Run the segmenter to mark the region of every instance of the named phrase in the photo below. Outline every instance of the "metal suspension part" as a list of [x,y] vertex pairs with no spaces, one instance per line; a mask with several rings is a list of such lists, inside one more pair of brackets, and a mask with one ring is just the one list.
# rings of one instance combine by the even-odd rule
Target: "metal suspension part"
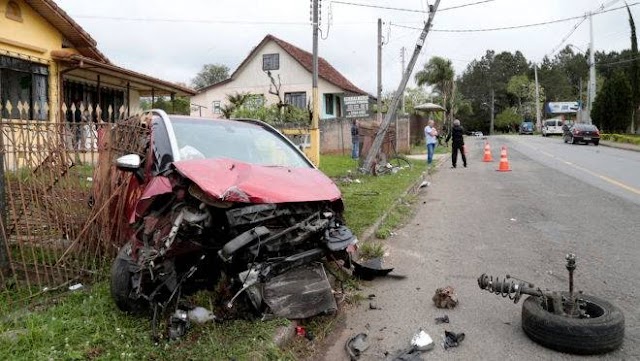
[[514,278],[508,275],[502,280],[498,277],[490,276],[486,274],[482,274],[478,279],[478,284],[480,288],[509,299],[514,301],[514,303],[518,303],[523,293],[536,296],[541,296],[542,292],[538,289],[534,288],[534,284]]

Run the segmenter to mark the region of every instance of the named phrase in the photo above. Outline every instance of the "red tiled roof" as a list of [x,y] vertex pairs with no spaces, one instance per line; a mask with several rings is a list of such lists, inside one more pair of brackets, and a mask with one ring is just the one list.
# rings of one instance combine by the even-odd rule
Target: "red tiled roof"
[[63,10],[52,0],[24,0],[30,6],[45,19],[61,32],[82,55],[86,56],[105,63],[109,63],[108,58],[97,49],[97,42],[77,23]]
[[[290,43],[276,37],[269,33],[257,46],[253,48],[249,54],[231,75],[230,78],[231,80],[257,52],[262,47],[269,41],[273,41],[282,48],[308,71],[312,73],[312,54]],[[328,62],[323,57],[318,57],[318,76],[323,79],[333,84],[346,91],[358,94],[367,95],[368,93],[354,85]],[[227,83],[229,79],[210,85],[199,90],[199,92]]]

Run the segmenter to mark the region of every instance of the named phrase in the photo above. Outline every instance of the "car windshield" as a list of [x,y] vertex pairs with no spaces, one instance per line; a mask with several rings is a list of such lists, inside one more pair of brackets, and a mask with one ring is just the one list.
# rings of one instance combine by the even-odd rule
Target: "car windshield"
[[181,160],[202,159],[231,158],[249,163],[270,166],[305,167],[311,167],[299,152],[299,151],[278,136],[255,124],[233,121],[208,120],[189,118],[171,118]]

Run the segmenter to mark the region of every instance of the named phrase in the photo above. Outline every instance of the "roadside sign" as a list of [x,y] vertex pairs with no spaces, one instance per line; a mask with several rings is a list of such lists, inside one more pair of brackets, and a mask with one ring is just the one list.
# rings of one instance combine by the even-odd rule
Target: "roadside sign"
[[362,96],[349,96],[345,97],[343,102],[344,106],[344,113],[346,118],[354,118],[369,117],[369,98],[366,94]]

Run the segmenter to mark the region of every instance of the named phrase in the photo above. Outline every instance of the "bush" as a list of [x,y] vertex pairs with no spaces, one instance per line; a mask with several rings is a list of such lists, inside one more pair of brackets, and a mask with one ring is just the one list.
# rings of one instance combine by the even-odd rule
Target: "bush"
[[638,136],[631,135],[617,134],[601,134],[601,138],[604,140],[621,143],[626,143],[640,146],[640,137]]

